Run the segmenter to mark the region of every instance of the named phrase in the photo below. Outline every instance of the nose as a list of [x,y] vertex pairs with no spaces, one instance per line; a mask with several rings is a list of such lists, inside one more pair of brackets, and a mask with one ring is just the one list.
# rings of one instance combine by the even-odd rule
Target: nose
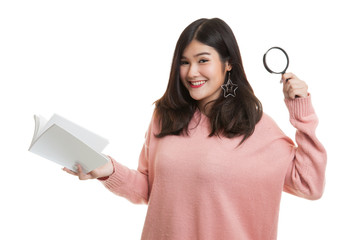
[[200,75],[199,72],[198,66],[195,64],[190,64],[189,67],[187,75],[187,78],[190,80],[195,78],[199,76]]

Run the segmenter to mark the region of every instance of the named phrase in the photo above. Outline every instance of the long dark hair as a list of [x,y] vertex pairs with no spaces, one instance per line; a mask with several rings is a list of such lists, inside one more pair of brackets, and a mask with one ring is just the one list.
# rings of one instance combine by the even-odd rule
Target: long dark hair
[[236,97],[231,97],[225,98],[222,94],[212,103],[211,108],[207,116],[210,120],[211,126],[211,131],[208,137],[215,136],[224,136],[230,138],[238,136],[243,136],[240,144],[244,142],[254,132],[255,126],[262,117],[262,105],[255,95],[246,77],[242,62],[239,48],[235,37],[229,26],[223,20],[216,18],[211,19],[200,19],[195,21],[185,28],[179,38],[174,52],[169,80],[167,88],[163,96],[155,102],[155,116],[159,121],[160,127],[160,131],[156,136],[160,138],[169,135],[173,135],[188,134],[188,125],[198,107],[196,101],[192,99],[188,91],[182,83],[180,79],[180,64],[182,55],[184,50],[192,40],[196,40],[215,49],[218,53],[223,63],[227,61],[231,66],[231,81],[239,86],[236,92]]

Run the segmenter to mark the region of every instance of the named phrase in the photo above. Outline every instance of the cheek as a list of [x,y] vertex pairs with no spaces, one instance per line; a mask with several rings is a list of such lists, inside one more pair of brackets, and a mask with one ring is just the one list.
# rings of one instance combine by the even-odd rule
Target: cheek
[[207,77],[207,78],[212,80],[214,82],[218,82],[223,80],[222,78],[222,74],[220,68],[219,70],[217,66],[207,66],[203,68],[202,75]]
[[181,81],[185,84],[186,80],[187,70],[186,68],[182,66],[181,68],[180,66],[180,77]]

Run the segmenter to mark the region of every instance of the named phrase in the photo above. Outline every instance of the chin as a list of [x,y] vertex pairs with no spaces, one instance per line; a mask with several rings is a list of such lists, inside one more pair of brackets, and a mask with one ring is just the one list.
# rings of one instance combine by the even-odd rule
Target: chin
[[199,101],[205,98],[204,97],[204,96],[197,94],[192,94],[190,93],[191,98],[197,101]]

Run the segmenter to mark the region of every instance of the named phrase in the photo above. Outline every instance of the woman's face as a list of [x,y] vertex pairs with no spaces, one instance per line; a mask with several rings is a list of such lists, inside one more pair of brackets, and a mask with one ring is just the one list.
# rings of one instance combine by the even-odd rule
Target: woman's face
[[231,67],[228,62],[222,63],[219,55],[215,49],[196,40],[192,40],[189,45],[185,49],[181,58],[180,73],[180,77],[183,84],[187,89],[194,100],[197,100],[199,108],[203,111],[205,104],[218,98],[221,93],[221,86],[224,82],[226,72],[231,70]]

